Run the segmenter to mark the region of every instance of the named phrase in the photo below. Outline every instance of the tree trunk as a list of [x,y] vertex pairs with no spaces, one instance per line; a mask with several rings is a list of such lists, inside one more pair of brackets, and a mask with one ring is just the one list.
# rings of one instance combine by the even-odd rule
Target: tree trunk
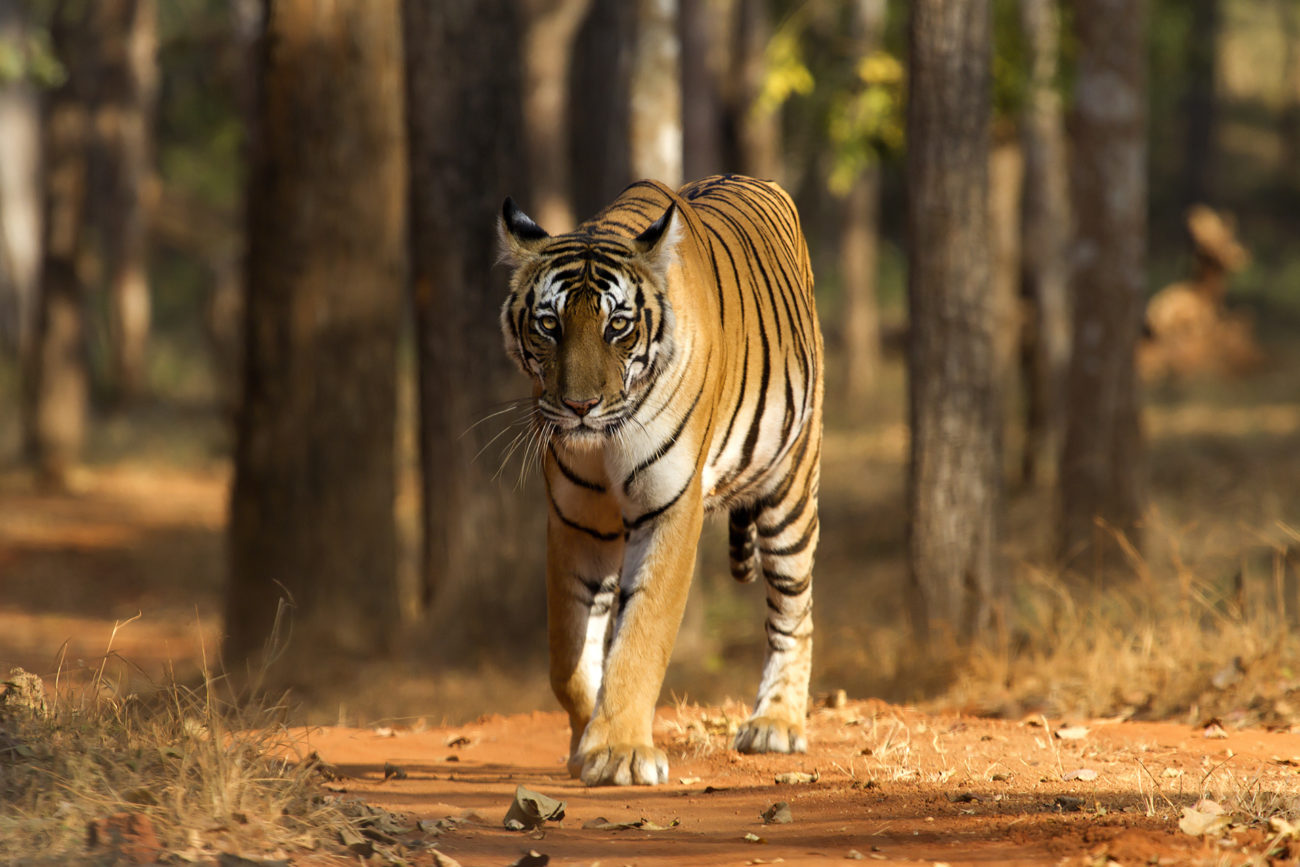
[[527,20],[523,44],[524,89],[523,102],[524,131],[528,144],[525,153],[533,183],[528,208],[537,220],[552,233],[568,231],[575,223],[570,198],[568,128],[569,70],[574,40],[579,26],[587,13],[591,0],[530,0],[521,7]]
[[[41,262],[41,129],[39,96],[34,85],[22,77],[0,83],[0,346],[20,360],[26,358],[32,341]],[[29,36],[25,0],[0,0],[0,45],[21,46]]]
[[1218,40],[1220,25],[1220,0],[1198,0],[1189,5],[1191,13],[1191,30],[1188,36],[1186,90],[1183,102],[1183,113],[1186,118],[1184,184],[1182,199],[1184,209],[1196,204],[1212,203],[1215,147],[1215,131],[1217,126],[1218,102],[1216,92],[1217,78]]
[[908,119],[910,374],[911,459],[909,477],[911,614],[917,639],[932,648],[944,637],[968,642],[993,622],[999,590],[992,567],[999,496],[999,413],[990,286],[988,207],[991,15],[988,0],[917,0],[912,4]]
[[89,385],[85,315],[86,293],[79,265],[84,257],[90,115],[94,92],[94,47],[97,41],[91,16],[84,7],[59,6],[50,28],[54,49],[65,65],[66,78],[59,87],[47,95],[43,116],[42,149],[45,165],[41,278],[34,341],[24,382],[24,431],[26,456],[45,484],[63,488],[82,453],[88,407]]
[[[845,404],[851,413],[860,418],[865,413],[878,378],[881,354],[877,284],[881,171],[878,163],[873,161],[864,168],[844,199],[840,239],[840,267],[844,304],[842,332],[845,355]],[[878,49],[883,35],[886,11],[885,0],[857,0],[852,7],[852,37],[858,55],[865,57]]]
[[572,94],[568,108],[569,141],[571,166],[580,167],[572,176],[574,214],[580,220],[590,217],[611,201],[632,180],[633,172],[630,160],[630,112],[628,96],[631,88],[637,13],[637,5],[626,0],[592,0],[592,6],[576,37],[570,69],[569,87]]
[[762,109],[758,104],[767,72],[766,49],[772,33],[768,4],[763,0],[736,0],[732,79],[728,110],[734,129],[735,154],[732,158],[738,172],[761,178],[781,180],[781,138],[778,112]]
[[395,570],[394,467],[396,339],[403,304],[405,172],[398,0],[267,0],[260,52],[259,95],[248,200],[249,228],[244,399],[238,422],[230,522],[231,570],[226,612],[226,662],[254,660],[273,632],[279,599],[291,602],[291,639],[282,678],[309,665],[319,671],[322,658],[368,657],[388,650],[399,613]]
[[146,388],[146,353],[152,313],[148,277],[148,231],[147,202],[152,160],[152,126],[157,87],[156,12],[153,0],[99,0],[94,5],[100,39],[97,46],[97,80],[91,151],[90,217],[101,250],[108,300],[111,368],[117,400],[125,405],[136,401]]
[[[412,158],[411,229],[413,296],[417,325],[424,548],[420,565],[426,599],[445,644],[481,645],[539,633],[544,620],[544,510],[538,490],[520,494],[513,482],[537,459],[531,434],[532,407],[527,382],[503,351],[498,314],[507,294],[505,270],[493,267],[498,257],[497,225],[504,196],[527,186],[521,167],[519,24],[514,0],[406,0],[404,22],[407,45],[408,138]],[[506,454],[515,434],[524,435],[512,457]]]
[[1285,45],[1283,93],[1283,106],[1280,121],[1283,155],[1286,177],[1294,190],[1300,190],[1300,5],[1290,0],[1278,0],[1278,12]]
[[681,52],[677,27],[677,0],[638,0],[636,43],[630,95],[630,134],[632,171],[635,177],[659,180],[674,188],[682,185],[682,121],[680,59]]
[[1139,522],[1143,508],[1139,411],[1134,355],[1142,320],[1146,238],[1145,37],[1146,3],[1127,0],[1077,0],[1074,20],[1078,39],[1072,182],[1077,223],[1077,265],[1073,286],[1074,319],[1073,352],[1068,374],[1068,415],[1061,464],[1061,553],[1066,564],[1101,582],[1114,579],[1124,557],[1114,534],[1125,534],[1134,545],[1140,545]]
[[718,14],[724,4],[713,0],[680,0],[678,29],[681,49],[682,115],[683,139],[683,175],[686,180],[694,180],[724,171],[725,165],[722,154],[723,114],[721,75],[724,52],[721,23],[727,16]]
[[1021,210],[1021,297],[1026,305],[1022,361],[1026,411],[1025,440],[1022,458],[1022,479],[1027,483],[1053,483],[1056,477],[1064,424],[1063,392],[1070,349],[1070,313],[1066,251],[1070,221],[1070,212],[1062,106],[1055,84],[1059,36],[1059,11],[1055,0],[1020,0],[1019,10],[1029,72],[1021,125],[1024,171]]

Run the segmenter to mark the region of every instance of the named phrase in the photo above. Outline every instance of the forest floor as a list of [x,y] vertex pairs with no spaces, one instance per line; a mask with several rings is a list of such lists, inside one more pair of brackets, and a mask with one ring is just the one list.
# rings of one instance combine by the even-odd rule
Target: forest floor
[[[1294,374],[1299,355],[1254,378],[1152,397],[1146,411],[1152,505],[1145,548],[1131,588],[1093,609],[1070,600],[1044,562],[1050,501],[1041,491],[1009,490],[1004,555],[1015,588],[1017,633],[929,684],[909,665],[901,612],[907,577],[902,554],[906,434],[900,400],[866,426],[835,425],[827,430],[815,689],[890,699],[814,709],[807,756],[746,757],[728,750],[728,732],[744,715],[726,696],[748,696],[761,664],[762,595],[729,580],[720,526],[708,530],[686,623],[666,683],[655,735],[672,759],[671,784],[655,789],[584,789],[563,771],[568,727],[548,694],[540,637],[516,637],[505,649],[510,668],[451,664],[414,640],[398,661],[327,672],[333,691],[293,696],[302,710],[289,721],[318,725],[293,731],[300,756],[315,751],[345,775],[324,785],[340,799],[356,798],[395,814],[390,852],[426,865],[440,852],[468,867],[505,867],[533,849],[559,864],[793,864],[850,859],[915,863],[1258,864],[1300,858],[1300,717],[1300,526],[1300,410]],[[18,468],[0,466],[0,676],[18,665],[64,687],[89,680],[112,701],[219,668],[229,442],[219,415],[160,410],[129,421],[107,420],[96,429],[88,466],[66,494],[43,493]],[[501,821],[518,784],[566,802],[566,817],[531,833],[507,831]],[[416,507],[409,478],[397,503],[409,574]],[[765,825],[759,815],[778,802],[788,802],[792,822]],[[14,426],[0,417],[0,453],[17,454]],[[817,781],[778,785],[776,776],[793,771],[817,775]],[[0,809],[0,852],[14,851],[4,836],[5,809]],[[0,737],[0,786],[7,746]],[[889,393],[902,394],[897,370]],[[71,830],[84,846],[85,826]]]
[[[658,788],[586,789],[564,772],[568,723],[555,711],[490,716],[452,726],[407,717],[387,723],[339,708],[354,725],[295,729],[292,750],[304,756],[313,751],[342,775],[324,786],[329,794],[391,812],[390,844],[379,849],[415,864],[505,867],[534,850],[555,864],[648,865],[798,864],[857,859],[894,863],[1197,864],[1275,863],[1300,854],[1300,753],[1300,728],[1273,713],[1159,723],[1029,711],[996,719],[904,704],[849,701],[823,695],[810,716],[810,753],[798,756],[741,756],[728,749],[729,735],[746,711],[737,703],[703,707],[666,697],[654,733],[672,761],[671,783]],[[0,663],[74,678],[108,656],[105,685],[120,692],[197,670],[219,645],[220,534],[226,473],[132,469],[129,465],[86,473],[73,496],[41,494],[16,475],[0,478],[5,507],[0,512]],[[530,832],[508,831],[501,823],[518,785],[566,802],[564,818]],[[477,702],[500,707],[552,707],[542,677],[522,692],[501,679],[480,683]],[[790,823],[766,824],[761,815],[779,801],[789,805]],[[289,857],[291,863],[335,864],[334,856]],[[809,774],[812,781],[777,783],[788,772]],[[117,857],[121,852],[89,850],[87,858]]]
[[[306,742],[345,776],[333,785],[368,802],[431,823],[451,817],[434,841],[437,851],[468,867],[515,864],[531,850],[566,865],[683,865],[817,864],[849,860],[939,864],[1273,864],[1300,856],[1300,842],[1290,825],[1300,778],[1300,734],[1272,731],[1097,720],[1060,728],[1041,716],[1013,722],[927,713],[878,702],[850,702],[811,713],[809,753],[797,756],[742,756],[726,748],[727,730],[743,718],[740,707],[662,709],[656,721],[655,739],[670,752],[671,782],[658,788],[586,788],[566,774],[567,722],[560,713],[490,716],[455,728],[321,728],[302,733]],[[502,827],[518,785],[565,802],[563,817],[527,833]],[[788,823],[765,823],[763,814],[779,803],[788,805]],[[790,772],[805,774],[801,782],[779,783]]]

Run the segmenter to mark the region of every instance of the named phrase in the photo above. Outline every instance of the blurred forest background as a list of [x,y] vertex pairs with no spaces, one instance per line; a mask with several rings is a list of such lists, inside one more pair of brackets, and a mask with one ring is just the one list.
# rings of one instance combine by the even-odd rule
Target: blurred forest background
[[[513,442],[520,420],[508,407],[530,389],[502,352],[497,320],[507,274],[496,263],[496,213],[509,194],[553,234],[575,226],[640,176],[679,183],[724,170],[777,179],[797,198],[812,254],[829,357],[814,687],[998,713],[1231,714],[1263,722],[1300,716],[1300,7],[1290,0],[437,0],[0,0],[0,665],[71,676],[103,658],[122,691],[207,670],[269,666],[314,719],[366,722],[412,714],[457,721],[482,713],[550,706],[544,660],[544,498]],[[707,702],[752,694],[763,649],[762,594],[731,582],[722,526],[709,526],[665,695]]]

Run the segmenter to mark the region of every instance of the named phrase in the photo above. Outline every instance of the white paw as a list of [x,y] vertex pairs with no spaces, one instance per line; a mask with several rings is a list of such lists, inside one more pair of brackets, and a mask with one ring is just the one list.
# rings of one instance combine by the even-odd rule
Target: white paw
[[588,786],[609,785],[658,785],[667,781],[669,769],[666,754],[652,745],[619,744],[592,749],[580,756],[571,757],[569,764],[570,772]]
[[778,718],[761,716],[752,718],[740,726],[733,742],[733,748],[742,753],[802,753],[807,751],[807,744],[802,725],[796,725]]

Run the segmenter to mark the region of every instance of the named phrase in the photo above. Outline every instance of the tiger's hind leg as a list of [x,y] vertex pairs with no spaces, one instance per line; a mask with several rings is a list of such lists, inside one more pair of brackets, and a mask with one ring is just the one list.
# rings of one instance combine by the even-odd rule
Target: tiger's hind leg
[[775,501],[766,505],[757,515],[757,551],[766,585],[767,616],[765,625],[767,651],[760,685],[752,717],[739,728],[733,746],[742,753],[783,752],[806,752],[805,722],[812,658],[812,568],[819,532],[817,505],[818,467],[815,460],[806,467],[797,467]]

